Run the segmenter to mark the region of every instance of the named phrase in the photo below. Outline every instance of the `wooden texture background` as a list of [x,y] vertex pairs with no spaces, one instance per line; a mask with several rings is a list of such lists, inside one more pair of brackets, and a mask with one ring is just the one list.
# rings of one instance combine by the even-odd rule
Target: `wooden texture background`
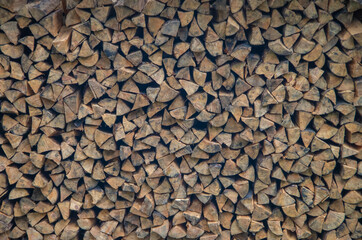
[[362,8],[359,0],[84,0],[0,0],[0,239],[97,239],[150,239],[255,240],[260,239],[283,240],[306,239],[314,240],[361,239],[362,173],[362,130],[361,126],[362,100]]

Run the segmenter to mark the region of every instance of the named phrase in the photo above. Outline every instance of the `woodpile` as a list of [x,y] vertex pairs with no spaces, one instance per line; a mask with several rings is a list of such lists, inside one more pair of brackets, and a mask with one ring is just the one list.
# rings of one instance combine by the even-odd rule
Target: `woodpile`
[[0,0],[0,239],[98,239],[196,239],[209,240],[254,239],[291,240],[296,239],[345,240],[362,238],[362,122],[362,6],[359,0]]

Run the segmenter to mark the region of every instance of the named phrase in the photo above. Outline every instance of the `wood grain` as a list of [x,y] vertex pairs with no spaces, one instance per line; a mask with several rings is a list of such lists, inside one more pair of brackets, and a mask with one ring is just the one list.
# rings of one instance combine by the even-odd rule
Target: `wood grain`
[[200,239],[204,240],[259,239],[284,240],[302,239],[319,240],[346,239],[362,239],[362,160],[362,129],[361,125],[362,101],[362,22],[362,4],[358,0],[87,0],[0,0],[0,239],[98,239]]

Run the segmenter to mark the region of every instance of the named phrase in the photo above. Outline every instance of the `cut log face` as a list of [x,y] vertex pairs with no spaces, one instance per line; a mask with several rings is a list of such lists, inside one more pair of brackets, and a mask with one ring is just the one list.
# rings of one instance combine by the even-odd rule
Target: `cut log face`
[[362,0],[87,0],[0,0],[0,239],[126,239],[181,239],[222,240],[239,239],[262,240],[311,239],[315,240],[344,239],[362,239],[362,63],[362,43]]

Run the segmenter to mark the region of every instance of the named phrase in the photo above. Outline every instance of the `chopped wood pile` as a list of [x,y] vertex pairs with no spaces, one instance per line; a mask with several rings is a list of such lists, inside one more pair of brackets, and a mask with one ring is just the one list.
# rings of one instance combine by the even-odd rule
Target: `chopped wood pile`
[[77,239],[149,239],[256,240],[260,239],[283,240],[306,239],[315,240],[362,239],[362,64],[362,6],[359,0],[0,0],[0,239],[60,240]]

